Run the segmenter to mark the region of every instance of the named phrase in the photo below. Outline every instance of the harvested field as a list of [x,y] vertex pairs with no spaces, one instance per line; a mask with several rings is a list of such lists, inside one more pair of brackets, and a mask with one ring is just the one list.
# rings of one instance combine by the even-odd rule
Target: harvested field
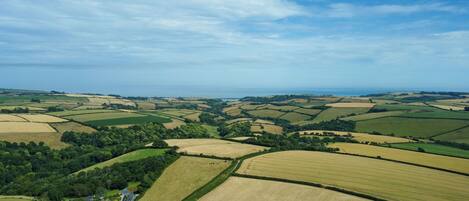
[[354,102],[356,103],[351,103],[339,102],[341,103],[336,103],[326,104],[326,106],[338,108],[370,108],[374,106],[376,104],[372,103],[360,103]]
[[469,160],[469,150],[466,150],[453,147],[436,144],[430,143],[398,143],[394,144],[390,144],[391,147],[409,150],[418,151],[419,148],[423,149],[426,153],[430,153],[446,155],[451,156],[468,158]]
[[163,173],[150,188],[145,193],[141,200],[142,201],[179,201],[186,197],[190,194],[210,181],[230,165],[230,161],[206,158],[181,156],[178,160],[165,169]]
[[184,118],[192,121],[196,121],[196,122],[200,121],[199,117],[201,113],[199,112],[195,112],[197,113],[190,114],[183,117]]
[[430,137],[434,135],[451,131],[469,125],[469,121],[463,120],[437,119],[424,119],[410,118],[388,117],[383,118],[362,121],[358,121],[356,125],[356,130],[359,132],[363,132],[367,133],[378,132],[384,134],[394,134],[397,136],[405,136],[426,137]]
[[264,131],[268,133],[275,134],[282,134],[283,130],[283,128],[279,126],[272,124],[255,124],[251,126],[250,130],[254,133],[262,133]]
[[230,139],[238,141],[244,141],[253,137],[234,137],[232,138],[228,138]]
[[203,154],[209,156],[213,156],[234,158],[238,158],[245,155],[252,153],[258,152],[267,149],[266,147],[259,146],[239,143],[228,141],[216,139],[168,139],[170,140],[165,140],[169,146],[175,146],[179,147],[178,152],[185,152],[189,154]]
[[141,101],[143,102],[137,102],[138,108],[138,109],[145,110],[152,110],[156,109],[156,107],[155,103],[151,102],[145,102]]
[[311,116],[306,115],[294,112],[288,112],[280,117],[280,119],[282,119],[286,120],[290,122],[296,122],[303,121],[307,120],[311,118]]
[[166,149],[141,149],[139,150],[133,151],[119,156],[103,162],[94,165],[81,170],[75,173],[77,173],[92,170],[98,168],[102,168],[111,166],[117,163],[121,163],[139,160],[144,159],[150,157],[160,156],[164,154],[165,154]]
[[41,133],[41,132],[45,133],[52,132],[57,132],[51,127],[46,123],[42,123],[22,122],[0,122],[0,133]]
[[469,195],[469,177],[455,174],[416,166],[381,160],[355,156],[351,156],[324,152],[302,151],[285,151],[266,154],[247,159],[243,163],[237,173],[244,174],[277,178],[316,183],[341,188],[352,191],[362,193],[389,200],[404,200],[415,201],[420,200],[424,201],[437,200],[465,200]]
[[367,200],[365,199],[321,188],[297,184],[282,182],[265,180],[236,177],[231,177],[221,185],[201,198],[200,201],[237,201],[241,200],[252,201],[296,201],[300,200],[307,201],[350,201]]
[[81,122],[93,121],[100,120],[105,120],[121,118],[134,117],[143,117],[144,115],[128,112],[107,112],[103,113],[95,113],[78,115],[68,116],[66,118]]
[[354,139],[362,143],[370,142],[379,143],[397,143],[414,142],[414,141],[409,139],[398,137],[389,136],[381,135],[376,135],[364,133],[347,132],[339,131],[335,131],[315,130],[311,130],[307,131],[299,131],[300,135],[309,135],[326,136],[328,135],[324,132],[330,133],[334,133],[336,135],[346,136],[347,135],[351,135],[353,139]]
[[185,125],[185,122],[177,119],[172,118],[174,119],[171,119],[171,122],[165,123],[163,123],[163,126],[168,129],[173,129],[178,127],[182,125]]
[[360,114],[365,113],[370,109],[368,108],[330,108],[318,114],[316,118],[312,121],[317,123],[317,122],[333,120],[337,118],[340,118],[348,116],[355,114],[357,115]]
[[460,143],[464,143],[469,144],[469,126],[464,128],[450,132],[438,136],[434,139],[440,140],[454,142]]
[[28,121],[32,122],[47,123],[55,123],[68,121],[68,120],[52,116],[48,115],[40,114],[18,114],[16,115],[27,120]]
[[54,123],[50,125],[55,128],[58,132],[63,134],[64,132],[69,131],[77,132],[82,133],[92,133],[97,131],[95,129],[75,122],[65,122],[63,123]]
[[257,119],[253,122],[256,124],[276,124],[274,122],[267,120],[259,119]]
[[48,132],[34,133],[30,132],[26,133],[19,133],[17,132],[13,133],[9,132],[11,133],[0,133],[0,141],[16,142],[18,143],[22,142],[26,143],[31,142],[37,142],[35,143],[43,142],[50,147],[54,149],[59,149],[67,147],[69,145],[61,141],[62,134],[54,132]]
[[26,120],[20,117],[14,115],[8,114],[0,114],[0,122],[25,122]]
[[256,105],[244,104],[240,106],[241,109],[246,110],[254,110],[259,107],[266,106],[264,105]]
[[248,113],[254,116],[263,118],[264,117],[278,118],[280,116],[286,113],[275,110],[263,109],[262,109],[260,110],[256,110],[248,111]]
[[241,109],[231,109],[233,110],[229,110],[225,112],[227,115],[232,116],[240,116],[242,111]]
[[320,112],[322,111],[318,109],[314,109],[298,108],[300,109],[296,109],[295,112],[296,112],[309,115],[315,115],[319,113]]
[[370,113],[367,113],[359,115],[342,118],[340,119],[345,120],[359,121],[366,120],[379,118],[393,116],[398,116],[402,114],[406,113],[406,111],[390,111],[386,112]]
[[56,116],[62,117],[66,116],[77,115],[84,114],[101,113],[112,112],[116,112],[115,110],[111,110],[97,109],[91,109],[87,110],[73,110],[65,111],[55,112],[47,113]]
[[350,143],[334,143],[329,146],[339,148],[341,153],[347,153],[375,157],[379,156],[385,159],[389,159],[411,163],[433,167],[440,168],[453,171],[465,173],[469,173],[469,159],[465,159],[445,156],[418,152],[399,149],[395,149],[383,147],[360,144]]

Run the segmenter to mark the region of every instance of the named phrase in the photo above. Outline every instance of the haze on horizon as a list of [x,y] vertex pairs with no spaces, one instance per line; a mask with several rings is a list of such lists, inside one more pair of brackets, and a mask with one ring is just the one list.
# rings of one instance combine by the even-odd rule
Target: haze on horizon
[[0,88],[12,88],[58,90],[74,92],[116,93],[126,95],[164,95],[182,93],[186,90],[202,95],[204,91],[247,90],[289,91],[327,88],[336,89],[411,89],[468,91],[469,58],[469,2],[464,0],[445,1],[431,0],[410,1],[396,0],[375,1],[367,0],[351,1],[295,0],[223,0],[153,1],[141,0],[123,1],[21,0],[1,0],[0,8]]

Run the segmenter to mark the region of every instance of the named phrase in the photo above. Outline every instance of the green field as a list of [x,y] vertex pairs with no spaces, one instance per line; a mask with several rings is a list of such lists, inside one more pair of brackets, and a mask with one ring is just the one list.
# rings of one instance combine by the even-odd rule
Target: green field
[[62,95],[23,95],[21,96],[0,96],[0,104],[3,103],[30,103],[32,98],[33,99],[38,99],[42,101],[42,102],[46,101],[63,102],[68,102],[72,103],[81,102],[88,102],[88,98],[78,97],[73,97]]
[[70,119],[81,122],[85,122],[99,120],[104,120],[121,118],[134,117],[140,117],[145,116],[140,114],[128,112],[106,112],[104,113],[94,113],[88,114],[74,115],[65,117],[65,118]]
[[469,144],[469,127],[466,127],[461,129],[446,133],[442,135],[435,137],[435,139],[439,140],[455,142],[460,143],[464,143]]
[[377,105],[373,108],[378,109],[384,109],[392,111],[401,110],[408,110],[425,111],[438,111],[442,110],[434,107],[428,106],[411,105],[399,104],[383,104],[381,105]]
[[296,112],[309,115],[315,115],[319,113],[320,112],[322,111],[319,109],[312,109],[302,108],[298,108],[300,109],[296,109],[295,112]]
[[84,114],[100,113],[113,112],[117,112],[114,110],[96,109],[93,109],[89,110],[72,110],[56,112],[47,113],[51,115],[63,117],[68,116]]
[[98,168],[102,168],[112,166],[113,164],[139,160],[150,157],[159,156],[164,154],[166,150],[167,149],[140,149],[114,158],[94,165],[81,170],[76,173],[92,170]]
[[423,112],[407,113],[402,115],[402,116],[411,117],[424,118],[428,118],[455,119],[464,119],[469,120],[469,112],[461,111],[451,111],[439,109],[429,112]]
[[254,116],[263,118],[264,117],[277,118],[282,115],[286,113],[275,110],[263,109],[259,109],[261,110],[256,110],[248,111],[248,113]]
[[405,113],[405,111],[390,111],[386,112],[370,113],[367,113],[359,115],[342,118],[340,119],[344,120],[359,121],[373,119],[385,117],[392,116],[398,116]]
[[324,111],[323,111],[317,115],[317,116],[313,121],[313,122],[317,122],[333,120],[337,118],[344,117],[354,114],[360,114],[365,113],[370,109],[368,108],[330,108]]
[[162,123],[167,123],[171,122],[171,119],[163,117],[148,115],[150,116],[125,117],[123,118],[117,118],[98,120],[90,121],[86,121],[85,123],[96,126],[106,126],[121,125],[125,125],[142,124],[151,122]]
[[443,155],[460,157],[469,158],[469,150],[465,150],[457,148],[441,145],[437,144],[423,143],[393,143],[395,144],[390,144],[390,147],[409,150],[417,151],[419,149],[417,148],[422,148],[427,153],[441,154]]
[[206,130],[207,128],[207,132],[210,136],[215,137],[220,137],[219,134],[218,130],[216,129],[219,127],[204,124],[202,125]]
[[469,125],[469,121],[460,120],[438,119],[421,119],[411,118],[389,117],[374,119],[362,121],[357,122],[356,126],[356,130],[360,132],[364,132],[369,133],[378,132],[384,134],[393,134],[397,136],[430,137],[442,133],[450,131]]
[[312,117],[307,115],[294,112],[288,112],[280,117],[280,119],[282,119],[286,120],[290,122],[295,122],[304,121],[309,119]]

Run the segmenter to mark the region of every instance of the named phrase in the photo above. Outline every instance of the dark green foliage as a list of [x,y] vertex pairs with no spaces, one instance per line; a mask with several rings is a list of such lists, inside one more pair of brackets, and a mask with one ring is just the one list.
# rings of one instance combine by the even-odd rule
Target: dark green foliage
[[136,107],[131,105],[117,104],[114,103],[110,104],[105,103],[101,105],[104,106],[102,107],[109,109],[122,109],[133,110],[137,109]]
[[205,123],[211,125],[216,125],[220,123],[215,120],[215,118],[218,116],[207,112],[202,112],[199,116],[200,122]]
[[453,142],[445,141],[435,140],[435,143],[438,144],[447,146],[454,147],[466,150],[469,150],[469,144]]
[[167,148],[168,146],[168,145],[164,140],[158,139],[156,140],[152,143],[152,147],[157,148]]
[[324,130],[343,131],[354,131],[355,127],[355,122],[336,119],[337,120],[326,121],[318,123],[305,125],[298,128],[296,129],[301,130]]
[[64,108],[56,106],[51,106],[47,108],[47,112],[55,112],[64,111]]
[[20,107],[16,107],[12,110],[6,109],[1,109],[0,112],[3,113],[29,113],[29,109],[26,107],[24,108]]
[[218,127],[218,131],[220,135],[220,136],[225,137],[247,136],[251,136],[253,134],[250,129],[251,127],[251,123],[249,122],[241,122],[237,123],[234,123],[230,125],[226,126],[227,125],[222,125]]
[[417,149],[418,152],[425,152],[425,150],[423,148],[419,147]]
[[469,107],[465,107],[464,109],[465,111],[469,111]]
[[310,98],[313,96],[309,95],[274,95],[276,96],[260,97],[245,97],[239,100],[244,101],[261,103],[267,103],[274,102],[285,101],[296,98]]
[[383,108],[376,108],[375,107],[371,108],[368,112],[369,113],[373,113],[384,112],[389,111],[387,109]]
[[117,125],[134,124],[138,124],[151,123],[149,122],[156,123],[167,123],[172,121],[168,118],[157,116],[147,115],[149,116],[129,117],[122,118],[108,119],[101,120],[87,121],[86,123],[93,126],[108,126]]
[[327,137],[322,139],[318,137],[302,137],[297,133],[289,136],[269,134],[264,134],[260,136],[256,136],[255,138],[250,138],[244,141],[246,143],[264,146],[272,147],[272,150],[305,150],[326,151],[330,151],[330,152],[339,150],[336,148],[329,148],[324,145],[330,142],[357,142],[352,139],[345,137],[336,136],[332,138]]
[[41,100],[37,98],[33,98],[29,101],[37,103],[41,103]]

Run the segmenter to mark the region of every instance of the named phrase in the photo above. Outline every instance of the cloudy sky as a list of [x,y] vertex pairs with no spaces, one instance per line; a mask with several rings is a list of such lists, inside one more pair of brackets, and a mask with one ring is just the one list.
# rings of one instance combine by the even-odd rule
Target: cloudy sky
[[75,92],[119,93],[125,95],[172,95],[186,91],[199,91],[200,95],[210,90],[317,89],[323,88],[370,89],[416,89],[469,91],[469,1],[463,0],[444,1],[368,0],[347,0],[337,1],[315,0],[176,0],[172,1],[154,0],[130,0],[126,1],[104,0],[0,0],[0,88],[54,89]]

